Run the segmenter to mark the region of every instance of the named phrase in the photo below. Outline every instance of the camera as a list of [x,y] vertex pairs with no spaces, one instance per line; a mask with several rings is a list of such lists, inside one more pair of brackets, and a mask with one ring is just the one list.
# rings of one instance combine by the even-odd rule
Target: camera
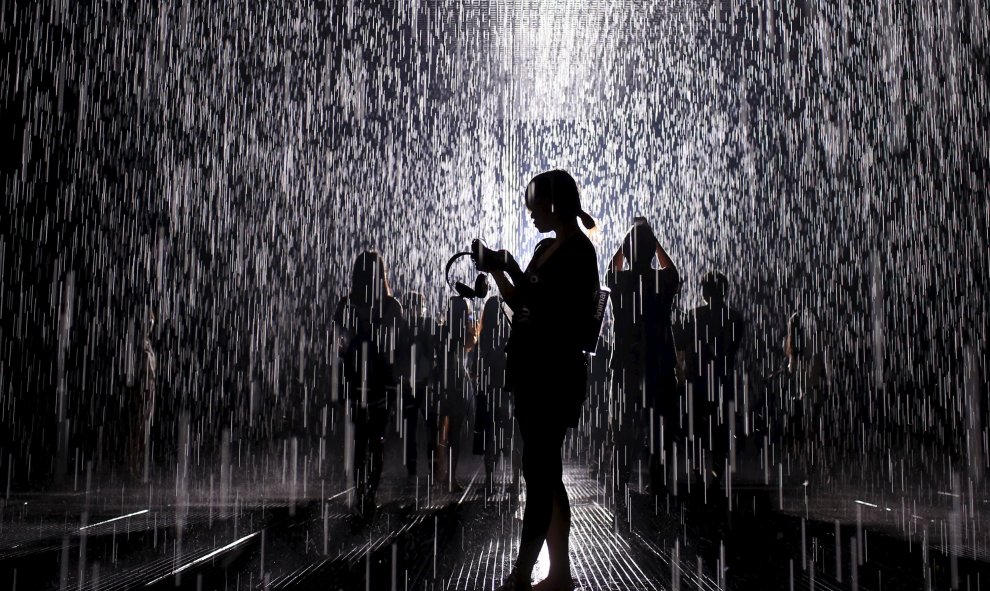
[[495,251],[486,247],[480,239],[474,239],[471,244],[471,257],[477,269],[483,272],[490,272],[505,271],[508,266],[509,254],[504,250]]

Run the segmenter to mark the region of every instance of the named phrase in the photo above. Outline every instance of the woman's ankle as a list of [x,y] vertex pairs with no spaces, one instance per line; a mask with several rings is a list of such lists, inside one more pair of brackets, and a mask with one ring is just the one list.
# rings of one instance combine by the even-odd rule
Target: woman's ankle
[[551,579],[555,581],[569,581],[573,579],[569,566],[565,569],[564,568],[558,569],[551,569],[548,573],[547,579]]
[[533,591],[573,591],[576,587],[574,580],[569,574],[564,574],[559,573],[555,574],[550,574],[544,579],[533,586]]

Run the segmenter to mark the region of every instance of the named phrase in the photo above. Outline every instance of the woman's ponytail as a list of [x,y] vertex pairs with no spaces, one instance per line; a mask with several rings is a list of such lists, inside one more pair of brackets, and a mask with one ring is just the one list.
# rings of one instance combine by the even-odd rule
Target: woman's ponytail
[[577,214],[586,229],[591,230],[596,227],[596,223],[593,217],[589,214],[583,210],[579,210]]

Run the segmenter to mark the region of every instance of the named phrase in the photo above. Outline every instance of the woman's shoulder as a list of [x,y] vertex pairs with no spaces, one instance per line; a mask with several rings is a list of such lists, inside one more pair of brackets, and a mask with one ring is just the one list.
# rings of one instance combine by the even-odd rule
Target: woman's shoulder
[[585,266],[593,266],[597,274],[598,263],[596,250],[594,245],[588,236],[581,232],[569,239],[569,257],[574,264]]
[[541,254],[554,243],[555,239],[553,238],[546,238],[539,241],[536,246],[534,250],[534,258],[538,257]]

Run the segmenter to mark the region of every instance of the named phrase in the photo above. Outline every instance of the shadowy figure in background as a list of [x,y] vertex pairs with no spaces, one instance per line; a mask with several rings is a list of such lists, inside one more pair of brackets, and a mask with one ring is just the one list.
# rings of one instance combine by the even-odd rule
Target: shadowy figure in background
[[437,338],[436,369],[434,380],[436,393],[435,430],[435,483],[444,487],[451,492],[464,490],[456,478],[462,432],[473,394],[472,371],[469,354],[477,343],[477,330],[470,302],[462,297],[456,296],[449,299],[446,313]]
[[513,314],[507,352],[506,381],[514,396],[514,412],[523,442],[523,473],[528,487],[519,554],[514,568],[502,585],[501,590],[530,589],[533,569],[545,540],[549,548],[549,576],[535,587],[542,590],[573,590],[568,550],[570,506],[562,478],[562,447],[567,428],[577,424],[586,393],[587,363],[582,346],[595,313],[599,279],[595,249],[589,238],[578,228],[577,217],[588,230],[595,226],[594,219],[582,210],[576,181],[566,171],[554,170],[537,175],[526,188],[526,206],[539,233],[554,232],[556,237],[539,242],[525,273],[506,250],[478,262],[479,269],[491,273]]
[[474,453],[483,455],[486,474],[486,492],[494,492],[495,481],[494,476],[497,458],[509,454],[512,473],[510,493],[514,499],[518,494],[519,474],[521,459],[520,451],[513,445],[514,432],[509,392],[505,389],[506,345],[510,328],[507,319],[501,309],[502,301],[499,297],[490,297],[483,307],[477,352],[477,391],[475,403]]
[[585,451],[588,465],[588,475],[597,479],[602,476],[601,470],[611,470],[611,452],[609,418],[609,405],[611,382],[610,370],[611,358],[614,350],[613,343],[614,334],[612,316],[609,309],[605,315],[602,331],[602,338],[594,355],[589,356],[588,367],[587,399],[578,433]]
[[340,301],[334,315],[334,321],[339,330],[346,399],[353,426],[354,440],[354,453],[351,467],[356,494],[357,525],[370,520],[376,510],[375,497],[382,471],[384,437],[389,414],[388,404],[389,392],[397,386],[399,375],[392,344],[404,342],[406,330],[402,307],[392,295],[387,278],[387,270],[383,259],[376,252],[363,252],[357,257],[353,268],[350,294]]
[[433,399],[432,393],[435,364],[437,325],[436,321],[427,315],[424,296],[418,292],[409,292],[402,299],[403,309],[406,315],[408,329],[406,342],[401,356],[403,381],[402,401],[403,405],[404,460],[410,485],[415,483],[418,473],[418,446],[417,435],[419,419],[423,412],[425,402]]
[[148,482],[150,467],[150,437],[156,401],[157,359],[151,341],[156,319],[153,311],[148,307],[142,325],[142,340],[137,371],[137,378],[133,388],[133,393],[129,402],[131,406],[130,418],[131,422],[127,452],[128,456],[128,466],[131,477],[142,482]]
[[689,435],[693,445],[711,440],[710,454],[714,479],[705,481],[715,485],[719,484],[727,468],[732,430],[731,424],[735,416],[736,356],[745,335],[745,325],[741,314],[727,305],[728,280],[722,273],[711,271],[701,279],[702,295],[706,303],[689,311],[678,334],[678,360],[682,365],[693,415]]
[[812,423],[822,416],[823,392],[827,384],[826,348],[824,334],[813,311],[807,308],[793,314],[788,318],[785,352],[787,359],[787,369],[791,376],[793,389],[792,395],[796,409],[797,437],[803,439],[813,428]]
[[[830,421],[834,418],[827,415],[827,356],[832,354],[827,349],[827,336],[813,310],[803,307],[788,318],[784,349],[787,361],[786,370],[790,378],[787,384],[788,395],[784,415],[787,421],[784,426],[785,443],[780,447],[785,450],[794,445],[794,450],[787,451],[794,459],[794,472],[800,470],[810,472],[815,466],[813,451],[808,458],[806,445],[810,435],[819,431],[819,420]],[[817,461],[818,468],[828,470],[826,466]]]
[[[649,450],[648,462],[652,494],[657,494],[663,485],[664,455],[671,453],[678,408],[675,346],[671,326],[671,308],[679,287],[678,271],[645,218],[638,217],[625,237],[606,274],[612,305],[615,341],[611,361],[612,400],[609,406],[613,472],[617,501],[622,504],[634,461],[638,460],[644,447]],[[654,256],[660,267],[653,269]]]
[[817,394],[824,387],[827,375],[825,346],[817,317],[810,309],[793,313],[788,319],[785,349],[788,372],[797,379],[795,397],[800,400],[810,399],[813,404],[817,402]]

